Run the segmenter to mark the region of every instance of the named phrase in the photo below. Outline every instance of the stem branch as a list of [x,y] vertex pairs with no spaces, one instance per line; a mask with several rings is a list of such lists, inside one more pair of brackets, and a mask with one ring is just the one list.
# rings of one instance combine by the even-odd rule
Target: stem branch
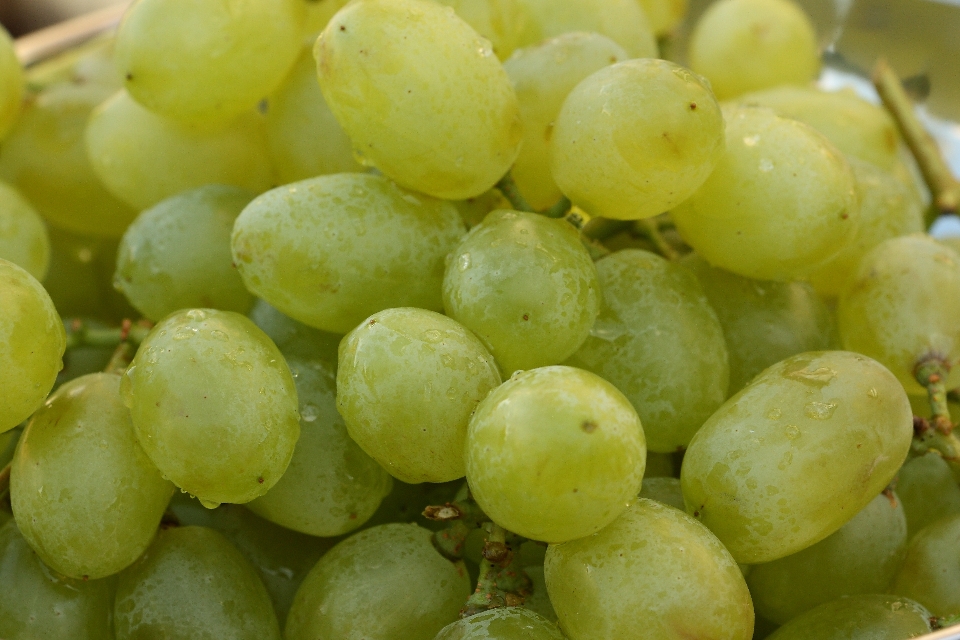
[[120,327],[106,329],[93,327],[88,320],[77,318],[64,321],[66,332],[66,350],[83,346],[94,347],[115,348],[122,343],[127,342],[137,345],[144,340],[152,328],[152,324],[145,321],[134,323],[126,319]]
[[531,582],[519,564],[518,556],[513,549],[518,548],[523,539],[515,534],[508,532],[500,526],[491,522],[483,550],[478,582],[475,592],[469,597],[461,611],[461,617],[464,618],[491,609],[507,606],[517,606],[523,603],[525,596],[529,594],[531,589]]
[[634,228],[639,234],[648,238],[654,245],[659,253],[665,258],[672,261],[679,259],[680,255],[678,251],[667,241],[661,233],[659,223],[654,219],[647,218],[635,221]]
[[525,199],[520,192],[509,170],[496,185],[515,210],[526,212],[534,212],[533,208]]

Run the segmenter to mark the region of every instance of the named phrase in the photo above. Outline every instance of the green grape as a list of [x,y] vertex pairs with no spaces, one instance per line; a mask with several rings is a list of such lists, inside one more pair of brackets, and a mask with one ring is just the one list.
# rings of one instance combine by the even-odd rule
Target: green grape
[[852,89],[831,92],[823,91],[812,86],[779,86],[766,90],[747,94],[736,98],[739,103],[770,108],[787,117],[804,122],[822,133],[844,154],[872,164],[884,171],[893,171],[897,163],[900,137],[893,119],[888,111],[859,97]]
[[443,299],[446,313],[475,333],[495,357],[504,373],[556,364],[571,356],[587,338],[600,309],[601,295],[596,268],[573,227],[563,220],[554,220],[538,214],[499,210],[490,214],[466,236],[447,258],[447,267],[443,282]]
[[491,188],[506,173],[519,153],[522,127],[516,95],[503,68],[485,40],[449,8],[427,0],[364,0],[349,4],[332,19],[320,37],[315,48],[320,85],[328,105],[353,142],[365,165],[374,166],[402,186],[444,199],[463,199],[477,196]]
[[50,242],[46,228],[38,213],[16,190],[0,181],[0,258],[16,264],[41,282],[47,274],[50,260]]
[[387,524],[357,533],[337,545],[320,560],[302,583],[289,614],[285,630],[285,640],[432,640],[443,627],[457,619],[459,610],[472,589],[464,565],[444,559],[432,546],[430,531],[408,524]]
[[193,0],[140,0],[126,12],[117,32],[115,48],[116,65],[124,72],[126,90],[146,108],[165,116],[191,122],[229,119],[253,107],[279,85],[297,57],[306,13],[303,0],[225,0],[217,2],[197,2]]
[[273,341],[284,356],[309,361],[319,360],[336,368],[338,357],[338,349],[342,336],[321,331],[302,324],[286,316],[262,300],[257,300],[249,314],[250,319]]
[[77,580],[60,575],[46,567],[20,534],[15,522],[11,520],[0,528],[0,638],[12,640],[104,640],[112,638],[111,613],[113,603],[112,580]]
[[907,524],[903,509],[894,493],[891,497],[881,494],[876,497],[851,520],[825,539],[792,555],[768,563],[753,565],[747,579],[758,614],[778,624],[782,624],[819,605],[843,596],[886,592],[902,561],[907,541]]
[[688,55],[692,69],[708,78],[717,97],[723,100],[749,92],[785,84],[804,85],[816,78],[821,65],[815,30],[809,19],[799,6],[788,0],[722,0],[709,7],[696,24],[690,39]]
[[822,605],[794,619],[769,636],[767,640],[905,640],[930,632],[930,612],[918,603],[908,599],[890,595],[870,594],[842,598]]
[[555,624],[529,609],[518,607],[503,607],[482,612],[449,624],[433,640],[565,640]]
[[166,477],[210,507],[223,502],[244,503],[264,494],[276,484],[291,460],[299,434],[296,387],[290,372],[275,344],[248,319],[232,312],[196,309],[180,311],[159,322],[142,343],[123,379],[122,391],[139,440],[148,456]]
[[724,120],[717,102],[703,78],[671,62],[651,59],[623,61],[597,71],[571,91],[557,117],[551,140],[551,167],[556,184],[572,201],[592,215],[618,219],[639,219],[658,215],[686,200],[703,184],[723,156],[724,142]]
[[545,39],[576,31],[598,33],[609,38],[624,48],[631,58],[657,58],[658,48],[650,21],[636,0],[566,0],[559,2],[552,0],[517,0],[525,13],[526,26],[520,47],[535,44]]
[[510,209],[511,205],[499,189],[494,188],[475,198],[453,202],[465,223],[468,229],[475,227],[491,212],[498,209]]
[[627,248],[602,259],[597,264],[603,298],[601,311],[588,339],[566,363],[593,372],[614,384],[632,403],[643,423],[649,449],[665,454],[685,447],[702,424],[726,400],[729,375],[728,360],[723,331],[696,278],[682,266],[645,251]]
[[625,50],[607,37],[594,33],[579,32],[565,34],[517,51],[504,65],[516,91],[524,124],[523,141],[520,153],[511,171],[518,188],[532,207],[539,210],[552,205],[563,196],[553,177],[550,165],[551,142],[556,119],[567,96],[583,80],[600,69],[629,58]]
[[768,280],[794,280],[808,274],[835,256],[854,237],[859,221],[859,210],[853,173],[843,155],[825,138],[806,124],[780,117],[766,108],[740,107],[726,110],[726,149],[714,171],[698,191],[671,213],[682,238],[711,264],[750,278]]
[[687,12],[688,6],[688,0],[637,0],[647,17],[655,34],[659,36],[669,36],[682,22]]
[[464,234],[464,225],[452,204],[406,191],[382,176],[349,173],[314,178],[275,189],[254,200],[235,221],[232,243],[234,260],[248,289],[287,315],[306,324],[330,332],[347,333],[369,316],[386,308],[408,306],[436,310],[442,309],[441,287],[444,258]]
[[66,384],[54,393],[34,416],[23,433],[12,464],[11,501],[22,534],[48,566],[73,578],[102,578],[119,572],[134,562],[150,544],[174,489],[173,485],[162,477],[141,448],[120,394],[120,375],[98,373],[84,376]]
[[472,496],[491,519],[511,531],[530,539],[551,542],[564,542],[593,534],[615,520],[639,492],[646,461],[646,446],[641,421],[627,399],[614,386],[594,374],[571,367],[555,366],[518,373],[491,393],[480,404],[470,420],[465,452],[466,472]]
[[267,189],[273,181],[262,116],[252,112],[241,114],[237,119],[216,127],[202,127],[180,123],[153,113],[138,104],[125,92],[120,92],[95,110],[91,116],[85,134],[88,153],[95,173],[112,194],[138,210],[148,209],[166,198],[187,190],[209,184],[233,185],[259,193]]
[[[955,321],[960,315],[960,255],[922,233],[886,240],[875,247],[862,258],[838,304],[837,313],[839,332],[845,348],[875,358],[891,370],[909,393],[919,393],[924,390],[914,378],[914,368],[928,357],[943,361],[948,367],[960,363],[960,325]],[[955,366],[944,381],[948,389],[960,386],[960,367]]]
[[142,638],[247,638],[261,640],[281,640],[279,625],[268,594],[253,567],[225,537],[211,528],[188,526],[161,530],[147,552],[119,576],[114,611],[116,640],[138,640]]
[[[544,566],[542,564],[533,566],[525,566],[524,571],[530,579],[531,583],[531,593],[526,595],[522,606],[527,609],[531,610],[552,623],[556,623],[558,619],[557,615],[550,601],[546,585],[544,573]],[[545,555],[546,548],[537,544],[537,548],[542,549]]]
[[501,60],[505,60],[518,48],[524,45],[529,18],[519,0],[436,0],[441,4],[452,7],[457,15],[474,29],[477,33],[490,42],[494,54]]
[[476,337],[456,321],[431,311],[409,308],[396,308],[374,314],[344,338],[341,344],[336,383],[336,407],[342,415],[351,438],[395,477],[407,483],[452,481],[465,475],[463,454],[468,422],[478,403],[502,382],[493,358]]
[[645,478],[660,477],[679,477],[675,467],[674,458],[673,454],[651,452],[648,448],[646,462]]
[[305,0],[307,10],[304,31],[307,41],[315,41],[317,36],[327,25],[332,17],[342,8],[347,4],[349,0]]
[[924,208],[920,200],[907,185],[872,164],[850,158],[850,163],[853,170],[860,199],[860,225],[851,242],[833,258],[809,275],[811,283],[822,295],[836,297],[846,288],[856,272],[861,258],[871,249],[886,239],[924,231]]
[[118,251],[114,284],[147,319],[159,320],[176,311],[185,308],[208,307],[245,313],[252,307],[253,299],[232,264],[230,241],[235,219],[255,195],[237,187],[209,185],[171,197],[141,214],[125,233]]
[[907,550],[903,563],[890,590],[894,593],[916,600],[938,616],[952,616],[960,613],[960,564],[956,561],[957,549],[960,544],[960,514],[955,513],[937,519],[914,535]]
[[596,535],[548,548],[544,569],[549,595],[569,640],[682,640],[693,638],[724,638],[730,640],[749,640],[753,631],[754,614],[748,590],[740,571],[730,554],[708,530],[683,512],[642,497],[616,520]]
[[0,433],[12,429],[38,409],[51,389],[62,366],[62,359],[66,345],[65,329],[49,296],[37,280],[21,268],[0,258],[0,364]]
[[273,488],[265,495],[249,503],[248,509],[271,521],[294,530],[316,536],[338,536],[356,529],[369,519],[392,488],[391,477],[351,439],[337,410],[336,369],[334,365],[320,361],[301,361],[287,358],[298,391],[301,434],[288,469]]
[[733,395],[764,369],[786,358],[799,353],[829,349],[837,340],[832,315],[824,302],[809,284],[800,282],[781,282],[752,280],[711,266],[696,254],[691,254],[681,262],[696,275],[710,304],[715,311],[722,327],[729,357],[730,373],[729,395]]
[[0,25],[0,97],[0,139],[3,139],[20,113],[21,103],[24,93],[24,80],[22,68],[14,50],[13,43],[8,32]]
[[15,186],[37,209],[39,213],[56,226],[74,233],[102,237],[119,237],[137,214],[135,210],[109,193],[97,175],[88,156],[84,134],[89,117],[95,108],[111,95],[111,90],[98,84],[61,83],[43,90],[28,104],[0,151],[0,177]]
[[738,562],[750,564],[773,561],[820,542],[850,520],[887,486],[905,459],[912,440],[912,416],[907,396],[894,376],[880,364],[857,354],[837,350],[799,354],[768,368],[722,406],[700,429],[688,448],[682,465],[681,480],[687,509],[717,535]]
[[18,427],[0,435],[0,469],[4,468],[7,464],[11,462],[13,458],[16,446],[22,433],[22,428]]
[[266,120],[267,139],[274,167],[280,183],[290,183],[322,175],[362,170],[361,165],[354,159],[352,144],[326,103],[317,82],[316,67],[310,48],[304,50],[282,86],[270,97]]
[[685,507],[681,485],[679,479],[670,477],[645,477],[642,486],[639,497],[657,501],[663,504],[674,507],[683,511]]
[[940,518],[960,513],[960,490],[947,462],[936,451],[909,460],[899,471],[896,486],[905,514],[910,539],[928,525]]

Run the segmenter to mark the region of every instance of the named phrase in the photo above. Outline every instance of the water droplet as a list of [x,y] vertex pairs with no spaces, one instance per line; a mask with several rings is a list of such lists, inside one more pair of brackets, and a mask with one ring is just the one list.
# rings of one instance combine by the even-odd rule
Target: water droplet
[[470,268],[471,264],[471,258],[469,253],[465,253],[460,256],[458,260],[458,269],[462,272]]
[[814,370],[801,369],[801,370],[789,372],[786,377],[795,379],[805,383],[820,387],[827,385],[832,380],[837,377],[837,372],[832,369],[825,367],[821,367]]
[[743,138],[743,142],[746,146],[751,147],[755,147],[760,140],[760,135],[754,135],[752,136],[748,136]]
[[216,339],[224,341],[230,340],[225,332],[218,330],[211,331],[211,336]]
[[788,440],[794,440],[800,437],[801,433],[800,429],[795,425],[788,425],[785,429],[784,434]]
[[870,388],[867,394],[868,396],[872,398],[876,398],[878,397],[878,393],[876,389],[874,388]]
[[823,420],[831,418],[838,404],[834,402],[827,403],[814,401],[809,403],[805,407],[805,414],[812,419]]
[[220,506],[221,503],[213,501],[209,501],[201,498],[197,498],[201,504],[201,505],[208,509],[215,509]]
[[193,327],[179,327],[173,337],[174,340],[184,340],[189,339],[193,337],[197,334],[199,330]]
[[196,321],[201,321],[207,319],[207,314],[203,310],[199,309],[192,309],[187,312],[186,315],[189,319]]
[[769,172],[773,170],[774,166],[773,162],[767,158],[762,158],[759,163],[759,170],[762,172]]
[[301,418],[304,422],[311,423],[318,419],[320,411],[318,407],[312,403],[306,403],[301,409]]
[[442,334],[439,330],[432,329],[424,332],[423,336],[425,340],[430,343],[437,343],[441,341],[443,337]]
[[778,420],[782,415],[782,411],[778,408],[772,408],[767,414],[767,418],[773,420]]

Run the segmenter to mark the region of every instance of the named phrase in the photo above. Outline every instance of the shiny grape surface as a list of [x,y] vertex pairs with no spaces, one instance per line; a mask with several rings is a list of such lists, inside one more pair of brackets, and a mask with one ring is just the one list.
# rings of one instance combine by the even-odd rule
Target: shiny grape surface
[[4,27],[0,27],[0,89],[0,127],[0,140],[4,137],[19,114],[24,90],[24,81],[22,68],[14,50],[12,41],[9,34]]
[[479,35],[490,41],[493,52],[501,60],[506,60],[515,49],[525,45],[530,37],[529,19],[521,0],[435,0],[453,9],[457,15],[471,26]]
[[50,256],[50,240],[44,223],[35,209],[12,187],[0,181],[0,259],[6,260],[22,268],[39,281],[43,281],[49,268]]
[[926,607],[936,616],[953,616],[960,610],[960,563],[957,558],[956,550],[960,541],[960,514],[953,514],[934,521],[915,535],[911,541],[900,569],[890,590],[894,593],[913,599]]
[[923,606],[909,599],[890,595],[873,594],[843,598],[822,605],[793,620],[769,636],[769,640],[866,640],[906,640],[929,632],[931,615]]
[[490,610],[457,621],[447,626],[433,640],[565,640],[556,625],[532,611],[517,606]]

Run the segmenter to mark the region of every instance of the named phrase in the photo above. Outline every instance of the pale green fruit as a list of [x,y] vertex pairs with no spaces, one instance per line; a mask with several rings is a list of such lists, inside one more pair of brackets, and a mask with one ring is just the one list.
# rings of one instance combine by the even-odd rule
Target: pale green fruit
[[519,607],[503,607],[479,613],[447,625],[433,640],[565,640],[555,624],[532,611]]
[[960,565],[957,561],[956,550],[960,544],[960,515],[956,513],[936,520],[917,533],[911,541],[902,565],[890,590],[894,593],[913,599],[926,607],[936,616],[954,616],[960,609]]
[[926,634],[930,631],[931,612],[916,602],[905,598],[889,595],[872,594],[841,598],[822,605],[794,619],[769,636],[768,640],[875,640],[904,640]]
[[15,189],[0,181],[0,258],[13,263],[22,268],[39,281],[43,281],[47,273],[50,260],[50,241],[43,221],[37,212]]

